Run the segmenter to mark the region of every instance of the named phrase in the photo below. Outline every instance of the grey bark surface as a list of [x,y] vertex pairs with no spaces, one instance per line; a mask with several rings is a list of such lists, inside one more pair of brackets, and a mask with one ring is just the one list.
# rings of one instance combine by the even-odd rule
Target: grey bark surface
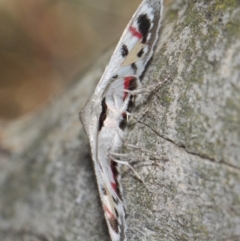
[[[122,168],[123,195],[128,215],[127,219],[129,240],[145,240],[149,241],[168,240],[240,240],[240,51],[240,1],[219,0],[211,1],[197,0],[199,1],[174,1],[165,8],[165,13],[160,39],[153,59],[143,79],[149,85],[162,81],[164,83],[148,96],[136,113],[138,122],[130,127],[127,143],[134,146],[128,146],[123,150],[129,154],[129,159],[146,184],[147,188],[142,185],[126,167]],[[107,229],[98,195],[87,139],[78,120],[78,113],[93,91],[110,56],[111,51],[104,56],[75,83],[54,101],[34,115],[1,128],[0,172],[0,236],[3,241],[23,240],[42,241],[56,240],[63,241],[88,241],[109,240]]]

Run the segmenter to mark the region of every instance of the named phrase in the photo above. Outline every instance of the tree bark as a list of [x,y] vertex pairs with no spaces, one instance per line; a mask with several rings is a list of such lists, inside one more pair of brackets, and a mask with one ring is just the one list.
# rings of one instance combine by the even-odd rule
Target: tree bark
[[[121,173],[127,214],[128,234],[129,240],[167,241],[174,240],[240,240],[240,69],[240,2],[232,0],[212,0],[184,1],[179,0],[165,5],[165,14],[159,42],[156,51],[143,80],[148,85],[160,82],[165,82],[148,96],[136,113],[138,122],[130,127],[126,147],[124,151],[129,154],[128,158],[145,183],[146,187],[136,179],[130,170],[123,166]],[[15,122],[1,128],[0,175],[0,236],[3,241],[24,240],[55,240],[80,241],[109,240],[108,234],[98,194],[87,138],[78,119],[78,113],[93,91],[110,56],[111,50],[104,56],[86,73],[59,97],[33,116]]]

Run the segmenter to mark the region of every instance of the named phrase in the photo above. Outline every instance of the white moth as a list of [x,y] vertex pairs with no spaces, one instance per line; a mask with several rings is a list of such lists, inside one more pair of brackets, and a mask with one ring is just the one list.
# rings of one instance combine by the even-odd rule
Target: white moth
[[108,228],[112,241],[127,241],[126,232],[125,210],[122,198],[118,172],[118,163],[108,153],[115,153],[119,152],[126,132],[127,116],[131,111],[134,104],[134,97],[130,92],[138,89],[141,84],[140,77],[144,71],[149,60],[152,56],[158,38],[163,9],[163,0],[143,0],[127,26],[112,56],[109,64],[105,70],[98,84],[92,97],[87,103],[80,113],[80,119],[88,136],[91,148],[92,157],[100,195]]

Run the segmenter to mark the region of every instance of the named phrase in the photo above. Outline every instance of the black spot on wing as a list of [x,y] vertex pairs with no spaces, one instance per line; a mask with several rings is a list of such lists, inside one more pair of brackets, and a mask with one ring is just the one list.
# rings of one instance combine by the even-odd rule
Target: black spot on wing
[[150,28],[151,24],[150,20],[147,15],[148,14],[142,14],[138,17],[137,21],[138,25],[138,28],[141,33],[143,37],[142,39],[142,43],[146,43],[147,38]]
[[118,225],[119,227],[118,223],[118,220],[115,218],[110,218],[109,221],[110,225],[115,232],[118,233],[119,230]]
[[101,188],[104,195],[107,195],[107,191],[106,191],[105,187],[102,186]]
[[124,130],[126,128],[127,122],[127,117],[126,113],[123,113],[122,116],[122,118],[119,124],[119,128],[122,130]]
[[129,88],[127,88],[131,91],[135,90],[137,87],[137,78],[133,77],[135,78],[132,78],[131,83],[130,81]]
[[126,45],[124,43],[121,48],[121,53],[122,57],[126,57],[128,55],[129,51]]
[[127,112],[131,113],[131,112],[135,105],[135,97],[132,95],[131,94],[127,108]]
[[137,65],[134,63],[132,63],[131,66],[132,70],[133,68],[134,73],[136,73],[138,68],[137,69]]
[[111,78],[116,79],[118,78],[118,75],[115,75]]
[[116,208],[114,210],[116,214],[117,219],[119,216],[119,214]]
[[111,166],[112,172],[115,178],[117,178],[119,174],[118,169],[117,170],[118,163],[113,161],[111,161]]
[[107,106],[106,102],[105,97],[104,97],[101,103],[102,109],[102,111],[99,118],[99,131],[100,131],[104,124],[104,122],[107,116]]
[[138,58],[141,58],[144,53],[144,49],[142,48],[137,54]]

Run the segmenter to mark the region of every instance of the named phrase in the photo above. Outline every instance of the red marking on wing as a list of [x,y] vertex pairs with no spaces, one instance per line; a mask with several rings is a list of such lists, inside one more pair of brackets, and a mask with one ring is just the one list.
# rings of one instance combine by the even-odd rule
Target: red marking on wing
[[[125,77],[124,80],[124,88],[125,90],[129,90],[129,87],[131,82],[134,78],[131,76],[129,77]],[[124,96],[123,99],[124,101],[127,96],[128,92],[124,92]]]
[[131,33],[134,37],[138,37],[136,38],[141,39],[143,38],[142,34],[138,31],[137,30],[137,29],[131,26],[130,27],[129,29]]
[[115,215],[110,211],[106,205],[104,205],[103,208],[106,213],[110,216],[110,219],[114,219],[115,217]]
[[117,190],[117,184],[112,182],[111,181],[111,185],[116,192]]

